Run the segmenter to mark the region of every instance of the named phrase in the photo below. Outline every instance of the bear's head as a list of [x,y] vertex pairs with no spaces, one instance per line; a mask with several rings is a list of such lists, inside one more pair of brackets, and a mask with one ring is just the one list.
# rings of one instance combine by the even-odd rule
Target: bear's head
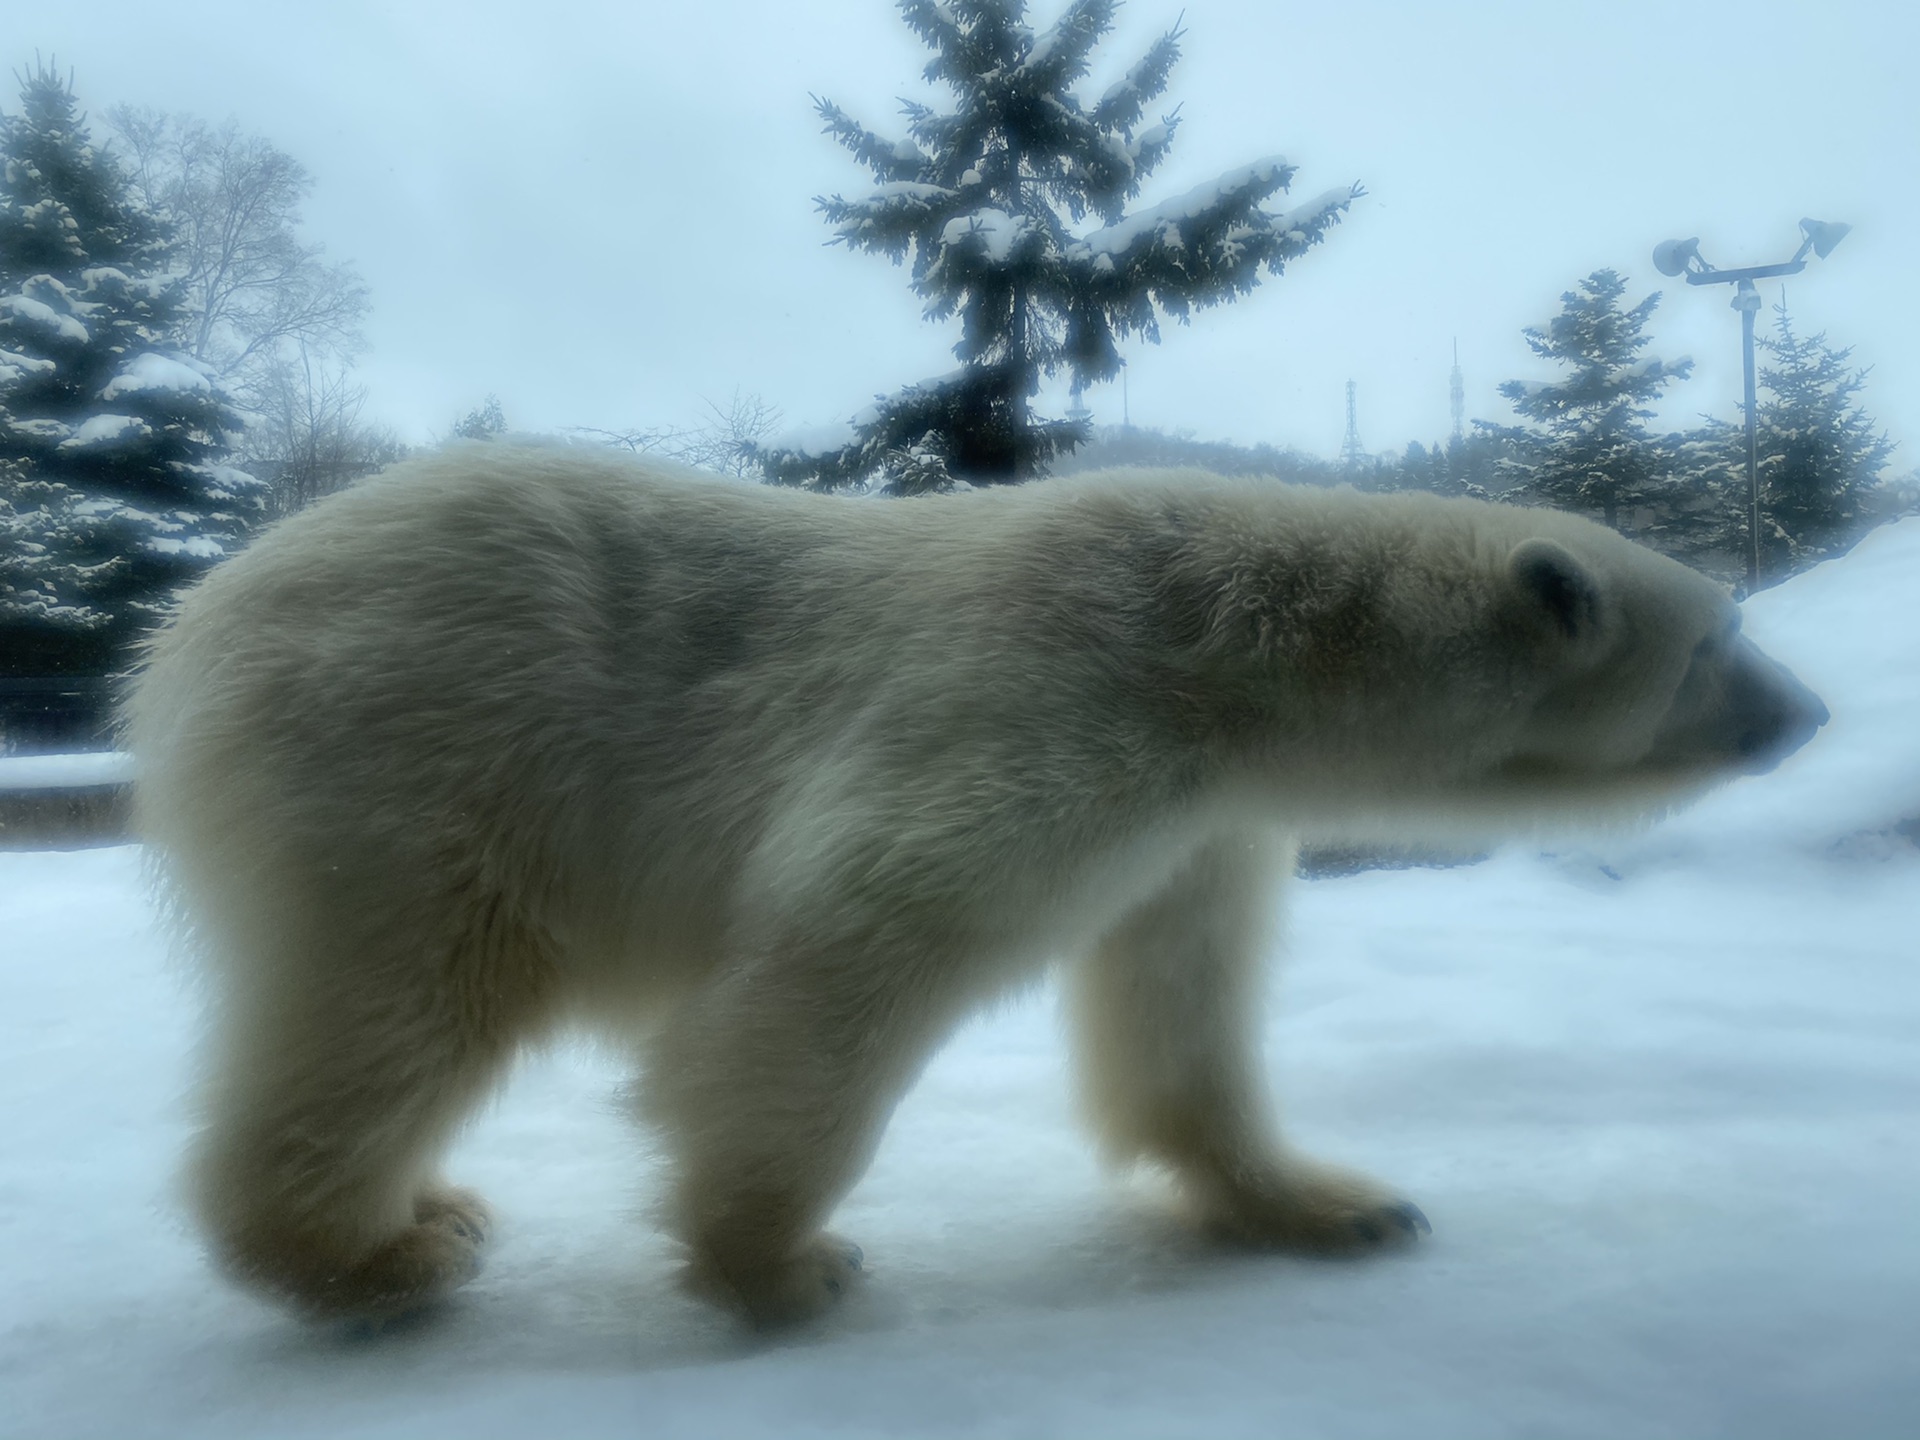
[[1765,772],[1805,744],[1830,717],[1815,693],[1740,633],[1740,610],[1722,589],[1686,567],[1593,526],[1522,539],[1507,552],[1497,584],[1503,592],[1497,610],[1518,662],[1517,707],[1497,777],[1520,793],[1627,809],[1672,803],[1727,775]]
[[1828,717],[1818,697],[1739,633],[1740,611],[1721,585],[1598,524],[1566,513],[1472,500],[1195,482],[1167,490],[1161,531],[1171,539],[1148,570],[1163,630],[1186,671],[1167,687],[1189,704],[1183,714],[1228,760],[1231,786],[1274,796],[1309,829],[1366,838],[1387,829],[1481,834],[1570,819],[1618,820],[1659,812],[1734,774],[1764,772],[1807,742]]

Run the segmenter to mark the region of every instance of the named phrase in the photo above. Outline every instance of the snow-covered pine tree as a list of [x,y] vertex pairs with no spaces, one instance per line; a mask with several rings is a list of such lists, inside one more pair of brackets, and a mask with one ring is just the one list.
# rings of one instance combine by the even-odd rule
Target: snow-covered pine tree
[[842,428],[760,449],[761,465],[775,481],[824,489],[876,483],[898,494],[940,488],[955,477],[979,484],[1027,479],[1084,435],[1080,422],[1036,419],[1029,409],[1042,377],[1067,368],[1077,387],[1118,374],[1118,340],[1134,335],[1159,339],[1159,319],[1232,299],[1316,245],[1360,191],[1344,185],[1284,214],[1261,204],[1289,186],[1296,168],[1277,156],[1242,167],[1157,206],[1128,216],[1124,209],[1169,152],[1178,112],[1146,124],[1146,107],[1163,92],[1179,53],[1180,30],[1170,30],[1095,100],[1075,94],[1097,42],[1111,29],[1118,0],[1071,0],[1055,24],[1038,31],[1027,26],[1025,0],[901,0],[900,14],[935,54],[924,74],[954,92],[951,110],[903,100],[907,135],[894,141],[869,130],[826,99],[815,102],[826,129],[872,171],[877,187],[859,198],[823,197],[816,201],[840,243],[910,263],[929,320],[960,319],[959,369],[880,399]]
[[[1851,350],[1830,348],[1824,334],[1800,336],[1783,302],[1775,310],[1774,334],[1757,336],[1757,345],[1772,360],[1758,368],[1757,440],[1760,513],[1760,575],[1770,584],[1851,547],[1866,531],[1901,509],[1885,493],[1884,471],[1895,447],[1858,402],[1869,372],[1848,366]],[[1744,585],[1749,553],[1745,427],[1710,418],[1703,427],[1668,438],[1676,473],[1687,476],[1694,488],[1715,493],[1720,526],[1715,555],[1704,566]]]
[[1689,357],[1667,362],[1640,354],[1651,341],[1644,329],[1660,298],[1657,291],[1630,309],[1623,306],[1626,279],[1611,269],[1600,269],[1561,295],[1562,310],[1543,327],[1522,331],[1532,353],[1567,370],[1564,378],[1551,382],[1509,381],[1498,387],[1526,424],[1515,426],[1475,425],[1514,444],[1516,454],[1506,462],[1515,482],[1504,497],[1590,514],[1613,528],[1647,541],[1681,520],[1672,481],[1644,424],[1654,414],[1650,405],[1668,385],[1691,373]]
[[1775,333],[1757,341],[1773,363],[1761,365],[1759,381],[1764,393],[1758,409],[1760,499],[1764,532],[1762,538],[1763,573],[1779,577],[1849,548],[1871,524],[1871,499],[1895,447],[1858,401],[1869,371],[1848,366],[1852,349],[1828,347],[1824,332],[1804,337],[1796,332],[1784,300],[1775,309]]
[[171,591],[241,543],[263,510],[264,487],[219,461],[239,418],[203,366],[167,349],[164,338],[178,322],[178,283],[165,270],[170,237],[167,221],[136,200],[115,157],[93,145],[69,83],[46,65],[22,77],[20,113],[0,115],[0,672],[12,675],[102,674],[124,662],[129,642],[160,614]]

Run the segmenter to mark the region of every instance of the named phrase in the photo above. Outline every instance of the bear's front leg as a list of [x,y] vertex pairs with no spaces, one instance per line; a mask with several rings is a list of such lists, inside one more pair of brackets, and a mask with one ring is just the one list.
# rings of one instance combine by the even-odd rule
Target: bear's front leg
[[1118,1157],[1151,1159],[1171,1169],[1208,1228],[1240,1242],[1327,1253],[1352,1252],[1412,1239],[1429,1229],[1420,1209],[1367,1178],[1293,1154],[1279,1138],[1262,1083],[1258,1058],[1264,954],[1270,946],[1278,889],[1292,868],[1293,846],[1266,834],[1224,836],[1201,846],[1159,893],[1130,913],[1072,972],[1072,1003],[1080,1052],[1083,1102],[1108,1149]]
[[840,1299],[862,1266],[860,1248],[819,1228],[869,1163],[891,1109],[957,1016],[964,998],[959,957],[934,955],[873,935],[840,940],[773,946],[724,970],[676,1012],[648,1059],[644,1109],[660,1129],[677,1171],[669,1218],[691,1248],[695,1283],[738,1305],[758,1325],[803,1321]]

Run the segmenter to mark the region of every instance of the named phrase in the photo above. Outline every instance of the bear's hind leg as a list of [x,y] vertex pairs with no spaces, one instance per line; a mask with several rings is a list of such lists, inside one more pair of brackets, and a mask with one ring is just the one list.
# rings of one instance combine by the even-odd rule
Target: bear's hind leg
[[206,1102],[206,1123],[191,1163],[192,1200],[218,1259],[232,1276],[316,1318],[386,1318],[432,1303],[477,1274],[490,1216],[477,1194],[447,1185],[437,1174],[437,1158],[463,1118],[495,1080],[544,1000],[543,965],[506,952],[496,932],[439,964],[421,952],[340,958],[321,949],[279,972],[292,980],[264,985],[262,967],[226,1001]]
[[1292,847],[1266,835],[1221,836],[1199,849],[1161,892],[1136,909],[1074,966],[1069,981],[1085,1108],[1109,1151],[1120,1158],[1145,1158],[1169,1167],[1211,1230],[1250,1243],[1337,1254],[1410,1239],[1428,1228],[1418,1208],[1362,1177],[1291,1153],[1280,1140],[1265,1093],[1258,1060],[1264,952],[1268,949],[1277,888],[1291,867]]

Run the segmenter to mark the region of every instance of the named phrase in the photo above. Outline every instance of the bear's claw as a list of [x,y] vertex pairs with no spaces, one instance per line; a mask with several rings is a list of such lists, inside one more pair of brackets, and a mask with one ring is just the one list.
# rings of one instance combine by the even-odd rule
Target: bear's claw
[[[863,1270],[864,1252],[860,1246],[851,1242],[840,1241],[835,1237],[828,1237],[828,1245],[838,1251],[837,1255],[849,1277],[854,1273]],[[842,1293],[845,1283],[842,1278],[829,1273],[824,1282],[829,1294],[837,1296]]]
[[1353,1223],[1355,1235],[1366,1244],[1377,1245],[1385,1241],[1412,1241],[1431,1233],[1431,1224],[1418,1206],[1409,1201],[1398,1201],[1383,1206],[1377,1211],[1355,1217]]
[[1421,1209],[1411,1201],[1399,1201],[1386,1210],[1386,1216],[1410,1237],[1432,1234],[1431,1224]]

